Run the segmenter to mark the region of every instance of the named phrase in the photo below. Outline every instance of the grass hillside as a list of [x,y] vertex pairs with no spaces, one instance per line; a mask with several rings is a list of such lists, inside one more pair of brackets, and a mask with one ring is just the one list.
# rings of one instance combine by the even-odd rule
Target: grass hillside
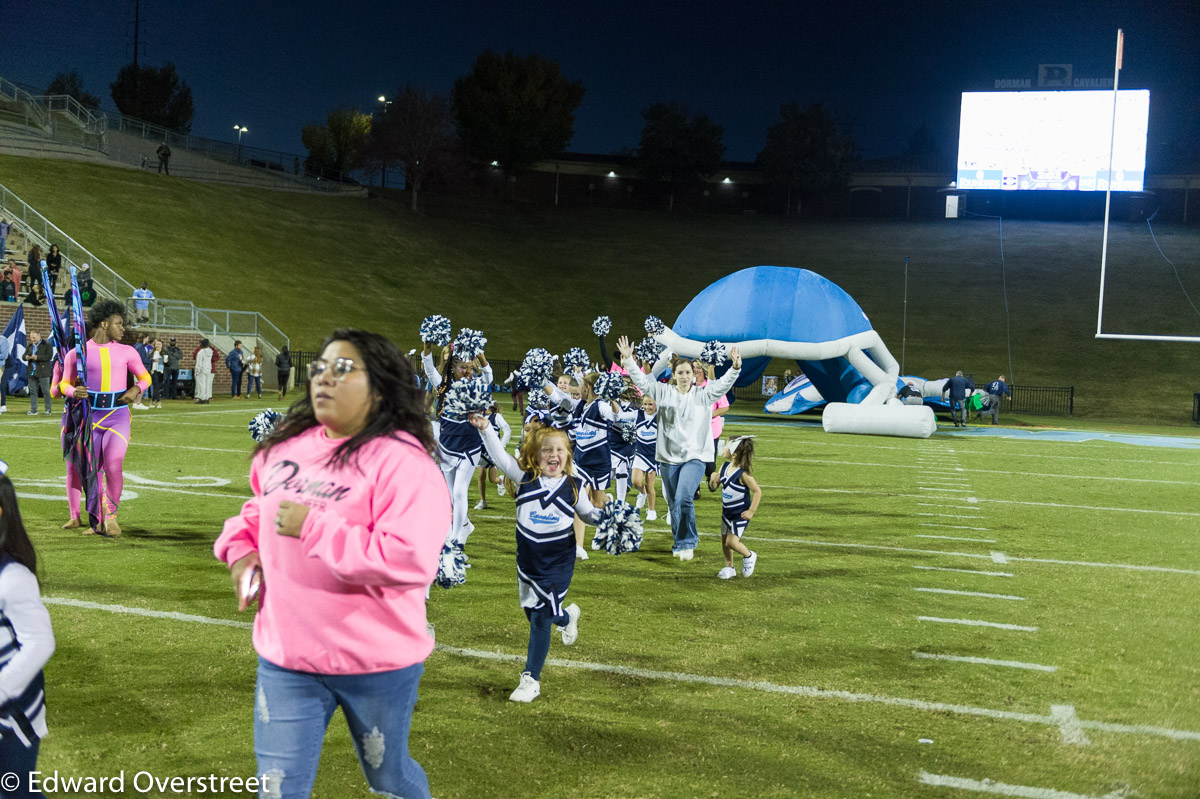
[[[202,306],[260,310],[292,337],[294,348],[312,348],[334,326],[353,325],[378,330],[411,347],[421,317],[436,311],[485,332],[495,356],[519,357],[530,346],[594,345],[589,322],[603,312],[614,318],[614,333],[641,334],[641,321],[651,313],[671,322],[695,295],[721,276],[760,263],[809,268],[836,282],[857,300],[899,360],[904,326],[904,257],[909,259],[905,371],[933,378],[961,369],[987,381],[1004,372],[1019,384],[1076,386],[1076,414],[1085,418],[1188,424],[1193,392],[1200,391],[1200,349],[1194,344],[1094,340],[1102,228],[1099,223],[1004,222],[1002,280],[1000,224],[994,219],[785,221],[778,219],[517,207],[487,202],[433,200],[426,215],[412,216],[401,201],[319,197],[187,182],[119,168],[0,156],[0,180],[135,284],[145,279],[158,296],[190,299]],[[1200,316],[1180,287],[1200,302],[1200,231],[1184,228],[1156,228],[1160,246],[1177,266],[1179,277],[1157,252],[1145,224],[1119,223],[1110,232],[1105,332],[1199,335]],[[1006,334],[1005,285],[1012,335]]]

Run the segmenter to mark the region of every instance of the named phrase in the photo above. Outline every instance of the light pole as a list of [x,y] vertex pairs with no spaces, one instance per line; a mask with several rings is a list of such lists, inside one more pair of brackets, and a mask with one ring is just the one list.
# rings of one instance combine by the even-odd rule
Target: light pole
[[233,128],[238,134],[238,151],[237,156],[239,165],[241,164],[242,158],[242,134],[249,131],[246,127],[235,124]]
[[[381,177],[381,188],[386,189],[387,171],[388,167],[386,155],[387,142],[381,142],[378,136],[375,141],[380,142],[381,151],[382,174]],[[380,95],[377,99],[380,106],[380,112],[381,116],[386,116],[388,108],[392,101],[388,100],[384,95]]]

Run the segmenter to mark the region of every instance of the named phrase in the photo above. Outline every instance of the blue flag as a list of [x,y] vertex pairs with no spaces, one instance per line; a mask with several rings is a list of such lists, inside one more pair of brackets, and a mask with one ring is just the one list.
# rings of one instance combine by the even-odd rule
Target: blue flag
[[24,317],[23,306],[18,306],[15,313],[11,318],[0,337],[4,339],[7,345],[0,344],[0,351],[8,349],[7,358],[3,361],[0,379],[4,381],[7,394],[15,393],[28,384],[27,367],[24,357],[26,350],[26,329]]

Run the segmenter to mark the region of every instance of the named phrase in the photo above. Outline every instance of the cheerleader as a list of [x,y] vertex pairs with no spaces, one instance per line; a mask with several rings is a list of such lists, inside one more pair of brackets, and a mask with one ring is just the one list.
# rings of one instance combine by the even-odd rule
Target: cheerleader
[[470,486],[483,449],[478,431],[465,419],[454,418],[443,411],[446,390],[455,380],[475,377],[477,361],[482,378],[490,385],[493,381],[492,369],[482,351],[475,360],[462,360],[449,353],[445,359],[443,370],[439,373],[434,366],[431,343],[425,341],[422,354],[422,365],[430,385],[436,394],[436,410],[439,415],[436,432],[440,465],[451,494],[453,518],[446,542],[461,548],[474,528],[467,518]]
[[24,785],[30,773],[35,772],[40,742],[47,733],[43,668],[55,650],[55,642],[49,614],[40,597],[40,588],[36,573],[36,552],[23,525],[14,486],[6,475],[7,465],[0,460],[0,762],[11,777],[19,777],[16,784],[3,786],[6,796],[42,796]]
[[762,491],[752,475],[752,460],[754,452],[753,436],[734,437],[726,444],[722,455],[729,460],[722,464],[719,471],[710,475],[708,484],[711,491],[716,491],[719,486],[722,493],[722,544],[725,566],[718,573],[718,579],[728,580],[736,576],[732,558],[734,551],[742,556],[741,576],[745,578],[754,574],[758,553],[750,550],[742,543],[741,539],[761,500]]
[[559,626],[564,646],[576,642],[580,610],[577,604],[563,605],[573,574],[575,558],[573,550],[572,521],[576,514],[592,525],[599,521],[600,512],[590,502],[583,480],[572,475],[572,459],[568,438],[562,430],[552,427],[540,427],[526,438],[518,461],[505,452],[498,436],[485,417],[475,414],[470,421],[481,432],[485,449],[503,473],[516,483],[516,552],[519,598],[530,625],[527,659],[517,687],[509,697],[510,701],[528,703],[540,696],[540,677],[549,649],[552,625]]
[[657,520],[656,505],[656,485],[658,466],[655,453],[657,442],[657,424],[656,417],[657,407],[653,397],[647,394],[642,396],[640,409],[635,418],[635,438],[632,465],[632,482],[639,495],[635,505],[639,510],[648,505],[645,515],[647,521]]
[[[627,493],[631,467],[635,449],[633,431],[638,411],[633,403],[637,395],[636,388],[629,384],[619,403],[617,412],[609,423],[608,442],[611,455],[611,478],[615,486],[617,500],[624,503]],[[627,427],[631,435],[626,437]]]
[[[477,510],[482,510],[488,507],[486,500],[486,486],[489,482],[497,486],[498,496],[505,496],[505,485],[502,477],[497,474],[496,466],[485,449],[480,458],[480,468],[478,474],[478,487],[480,499],[473,507]],[[498,411],[498,407],[493,404],[488,413],[487,417],[491,425],[499,430],[502,444],[505,448],[510,441],[513,429]]]

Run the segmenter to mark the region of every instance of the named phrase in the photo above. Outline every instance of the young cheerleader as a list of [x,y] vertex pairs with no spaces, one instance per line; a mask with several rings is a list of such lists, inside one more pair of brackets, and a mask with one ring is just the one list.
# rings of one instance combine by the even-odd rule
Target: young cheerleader
[[[436,432],[440,465],[451,494],[453,520],[446,542],[461,548],[474,528],[467,518],[470,485],[483,448],[479,434],[466,419],[455,418],[445,413],[443,409],[446,391],[455,380],[474,377],[476,373],[475,361],[461,360],[451,353],[447,355],[441,374],[434,367],[431,343],[425,342],[422,355],[422,364],[427,378],[436,395],[436,410],[439,415]],[[482,351],[477,358],[483,378],[491,385],[493,379],[492,369]]]
[[0,762],[11,777],[20,776],[15,785],[4,784],[5,796],[42,796],[24,784],[30,772],[35,772],[40,741],[47,735],[43,668],[56,648],[50,617],[41,599],[36,571],[36,553],[23,525],[14,486],[6,475],[7,465],[0,460]]
[[590,502],[582,480],[572,475],[572,461],[568,438],[562,430],[552,427],[539,427],[526,438],[518,461],[505,452],[495,431],[484,416],[474,415],[470,422],[481,431],[485,448],[502,472],[517,484],[516,557],[520,603],[529,621],[530,633],[525,666],[517,687],[509,697],[511,701],[528,703],[540,695],[540,675],[549,650],[552,623],[559,627],[564,645],[572,645],[577,638],[580,610],[577,604],[563,605],[573,574],[575,558],[572,520],[576,514],[592,525],[599,519],[599,512]]
[[615,485],[616,500],[624,502],[626,498],[635,446],[633,439],[626,439],[625,432],[626,427],[634,428],[638,412],[638,392],[629,381],[617,404],[617,411],[608,424],[608,442],[611,454],[611,470],[612,480]]
[[709,479],[709,489],[716,491],[719,485],[722,493],[722,543],[725,565],[718,573],[718,579],[732,579],[736,574],[732,559],[734,551],[742,556],[741,577],[750,577],[756,568],[757,553],[750,550],[742,543],[741,539],[756,511],[763,493],[752,475],[752,460],[754,452],[753,436],[739,436],[731,439],[725,446],[722,456],[728,459]]
[[656,505],[656,483],[658,468],[655,452],[657,441],[657,424],[656,417],[657,407],[653,398],[649,395],[642,395],[641,408],[638,412],[635,421],[635,433],[634,454],[632,464],[632,481],[635,489],[639,494],[636,504],[638,509],[648,506],[645,515],[647,521],[657,520]]
[[[497,474],[496,466],[485,450],[480,457],[480,468],[478,474],[478,489],[480,498],[479,502],[474,505],[474,509],[479,510],[488,508],[486,500],[486,486],[489,482],[497,486],[498,495],[505,496],[505,489],[503,478]],[[506,447],[511,438],[512,428],[499,412],[497,406],[493,404],[488,413],[487,417],[490,423],[500,431],[502,445]]]

